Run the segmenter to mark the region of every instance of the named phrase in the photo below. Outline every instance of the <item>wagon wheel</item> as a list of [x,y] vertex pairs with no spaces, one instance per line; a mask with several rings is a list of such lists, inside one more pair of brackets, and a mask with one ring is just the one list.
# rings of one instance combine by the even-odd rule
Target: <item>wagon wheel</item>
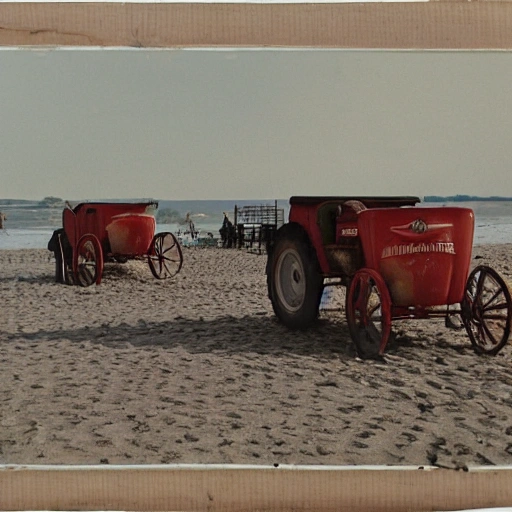
[[93,283],[100,284],[103,270],[103,253],[101,245],[97,237],[91,234],[88,234],[81,237],[78,243],[74,261],[74,273],[77,281],[81,286],[86,287],[92,285]]
[[352,339],[355,344],[358,355],[361,359],[377,358],[383,354],[391,331],[391,301],[388,289],[382,277],[376,271],[369,269],[362,269],[357,271],[352,280],[347,294],[346,307],[347,322]]
[[308,327],[318,316],[320,302],[323,289],[323,280],[317,258],[306,234],[299,226],[290,225],[278,233],[271,252],[268,257],[267,278],[268,291],[275,314],[284,325],[295,329],[303,329]]
[[158,279],[164,279],[176,275],[181,269],[183,261],[182,251],[179,243],[175,235],[169,232],[163,232],[155,235],[151,243],[148,255],[148,261],[150,269],[154,277]]
[[493,355],[497,354],[506,344],[509,338],[512,315],[512,301],[510,292],[505,282],[495,270],[487,266],[478,266],[471,273],[467,281],[464,298],[461,304],[462,318],[475,352]]

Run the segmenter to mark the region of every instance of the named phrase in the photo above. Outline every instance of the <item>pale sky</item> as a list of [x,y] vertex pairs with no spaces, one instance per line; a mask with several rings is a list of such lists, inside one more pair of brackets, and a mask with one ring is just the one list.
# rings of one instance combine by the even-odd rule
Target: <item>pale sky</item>
[[512,196],[511,176],[512,158],[512,52],[412,52],[344,50],[26,50],[0,49],[0,198],[40,199],[49,195],[72,199],[140,198],[171,199],[260,199],[287,198],[292,195],[448,195],[459,194]]

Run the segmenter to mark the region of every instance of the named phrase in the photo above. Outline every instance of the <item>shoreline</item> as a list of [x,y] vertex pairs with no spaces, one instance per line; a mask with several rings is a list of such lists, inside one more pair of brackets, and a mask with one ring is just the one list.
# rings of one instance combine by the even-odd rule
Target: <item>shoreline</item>
[[[389,345],[384,362],[358,360],[348,330],[341,301],[322,313],[315,327],[303,332],[290,331],[277,322],[266,293],[265,256],[239,250],[184,248],[184,269],[171,281],[154,280],[145,261],[107,265],[101,285],[87,288],[55,284],[53,255],[45,249],[0,249],[0,289],[3,320],[0,326],[0,350],[4,370],[0,388],[0,464],[168,464],[172,463],[346,465],[384,464],[413,465],[439,464],[451,467],[512,464],[512,412],[510,364],[512,353],[510,343],[495,357],[476,356],[465,331],[447,329],[441,319],[394,322],[395,340]],[[512,283],[511,244],[475,246],[471,263],[488,263]]]

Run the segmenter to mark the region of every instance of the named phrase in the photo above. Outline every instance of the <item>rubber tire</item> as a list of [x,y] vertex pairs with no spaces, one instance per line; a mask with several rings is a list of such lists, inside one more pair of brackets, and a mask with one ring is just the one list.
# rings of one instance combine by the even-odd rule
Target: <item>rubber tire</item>
[[[288,327],[294,329],[306,329],[314,323],[318,316],[320,303],[323,290],[323,279],[316,254],[304,229],[299,224],[287,224],[276,232],[276,238],[268,255],[267,266],[267,283],[268,293],[274,311],[279,320]],[[289,293],[293,287],[299,291],[294,298],[298,303],[294,304],[286,299],[286,292],[283,288],[283,284],[286,284],[286,278],[283,274],[288,270],[290,273],[288,283]]]

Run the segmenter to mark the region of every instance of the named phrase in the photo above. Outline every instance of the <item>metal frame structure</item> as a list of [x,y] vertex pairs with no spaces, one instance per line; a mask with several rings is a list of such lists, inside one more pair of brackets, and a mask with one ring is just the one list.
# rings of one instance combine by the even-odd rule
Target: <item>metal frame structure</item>
[[235,205],[234,212],[234,223],[236,230],[236,246],[260,253],[267,250],[267,246],[271,243],[278,228],[284,224],[284,208],[278,208],[277,201],[272,205],[253,205],[241,206]]

